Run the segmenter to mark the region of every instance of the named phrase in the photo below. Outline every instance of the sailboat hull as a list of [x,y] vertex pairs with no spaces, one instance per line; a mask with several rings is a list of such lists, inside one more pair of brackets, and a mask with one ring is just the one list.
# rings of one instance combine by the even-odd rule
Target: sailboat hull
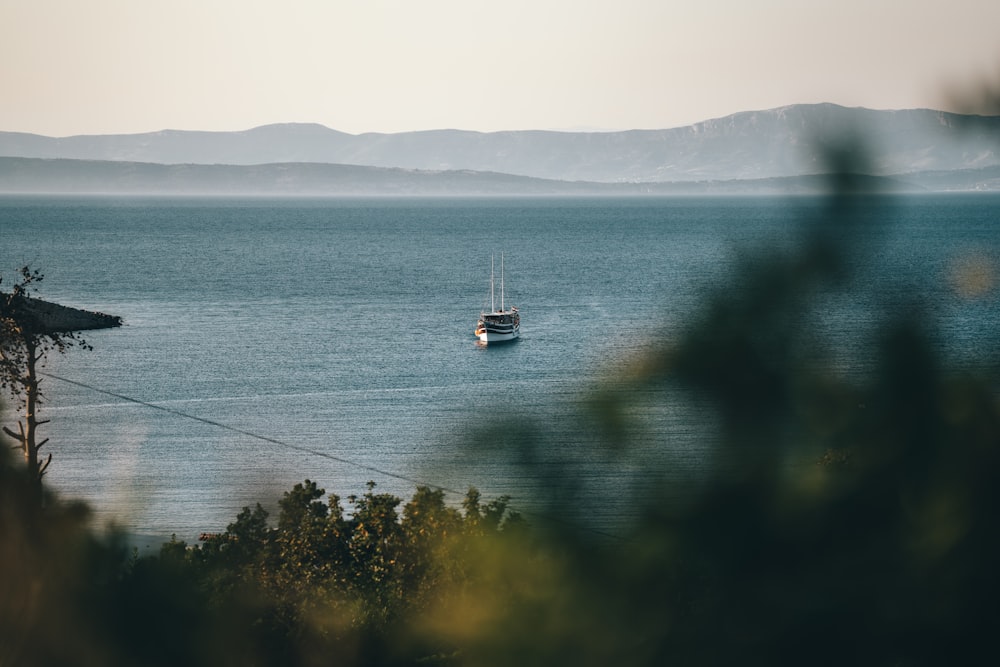
[[476,335],[482,343],[492,343],[512,341],[519,337],[520,329],[520,316],[516,307],[509,310],[495,311],[482,313],[477,324]]
[[477,334],[480,341],[488,344],[492,343],[509,342],[519,338],[519,326],[514,326],[513,328],[497,330],[489,327],[478,327]]

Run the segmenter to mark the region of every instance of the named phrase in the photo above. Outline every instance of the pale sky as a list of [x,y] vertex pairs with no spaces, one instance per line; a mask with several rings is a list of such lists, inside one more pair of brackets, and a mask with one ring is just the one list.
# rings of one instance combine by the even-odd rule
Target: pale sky
[[1000,79],[1000,0],[493,0],[0,0],[0,129],[58,136],[156,131],[161,129],[240,130],[276,122],[314,122],[351,133],[457,128],[471,130],[671,128],[740,111],[823,101],[878,109],[947,107],[947,91]]

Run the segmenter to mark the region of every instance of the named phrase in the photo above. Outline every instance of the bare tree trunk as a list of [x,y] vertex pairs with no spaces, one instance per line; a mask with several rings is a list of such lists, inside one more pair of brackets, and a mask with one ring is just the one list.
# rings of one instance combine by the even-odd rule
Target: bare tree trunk
[[37,400],[36,350],[33,340],[26,339],[25,343],[27,355],[27,370],[25,390],[26,400],[26,425],[22,447],[26,465],[32,477],[36,476],[38,465],[37,449],[34,445],[35,441]]
[[43,496],[41,480],[51,460],[51,453],[44,461],[40,461],[39,450],[49,439],[36,443],[37,426],[47,423],[47,420],[38,420],[36,413],[38,406],[38,379],[36,369],[37,362],[40,358],[37,349],[37,342],[32,336],[24,336],[24,342],[26,353],[26,373],[23,380],[25,396],[25,421],[18,423],[20,433],[15,433],[8,428],[3,429],[7,434],[19,441],[19,445],[22,452],[35,499],[40,504]]

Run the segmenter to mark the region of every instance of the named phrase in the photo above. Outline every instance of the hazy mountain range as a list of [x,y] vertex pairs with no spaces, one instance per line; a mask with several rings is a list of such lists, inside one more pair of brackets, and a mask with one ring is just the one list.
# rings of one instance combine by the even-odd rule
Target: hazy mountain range
[[907,191],[984,189],[1000,191],[1000,117],[967,116],[931,110],[878,111],[821,104],[744,112],[675,129],[610,132],[517,131],[485,133],[454,130],[351,135],[313,124],[270,125],[240,132],[165,131],[145,134],[54,137],[0,131],[0,192],[56,192],[266,194],[580,194],[715,192],[807,192],[823,185],[817,176],[830,170],[823,157],[825,147],[838,145],[848,138],[865,148],[868,164],[862,186]]

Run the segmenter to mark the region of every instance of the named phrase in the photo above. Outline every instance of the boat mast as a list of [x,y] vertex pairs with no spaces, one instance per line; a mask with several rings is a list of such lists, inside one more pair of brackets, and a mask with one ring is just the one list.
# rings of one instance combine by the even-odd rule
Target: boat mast
[[505,311],[504,296],[504,287],[505,283],[504,278],[504,255],[502,252],[501,257],[501,311]]
[[494,257],[495,256],[491,255],[491,279],[490,283],[491,287],[491,312],[495,312],[494,297]]

